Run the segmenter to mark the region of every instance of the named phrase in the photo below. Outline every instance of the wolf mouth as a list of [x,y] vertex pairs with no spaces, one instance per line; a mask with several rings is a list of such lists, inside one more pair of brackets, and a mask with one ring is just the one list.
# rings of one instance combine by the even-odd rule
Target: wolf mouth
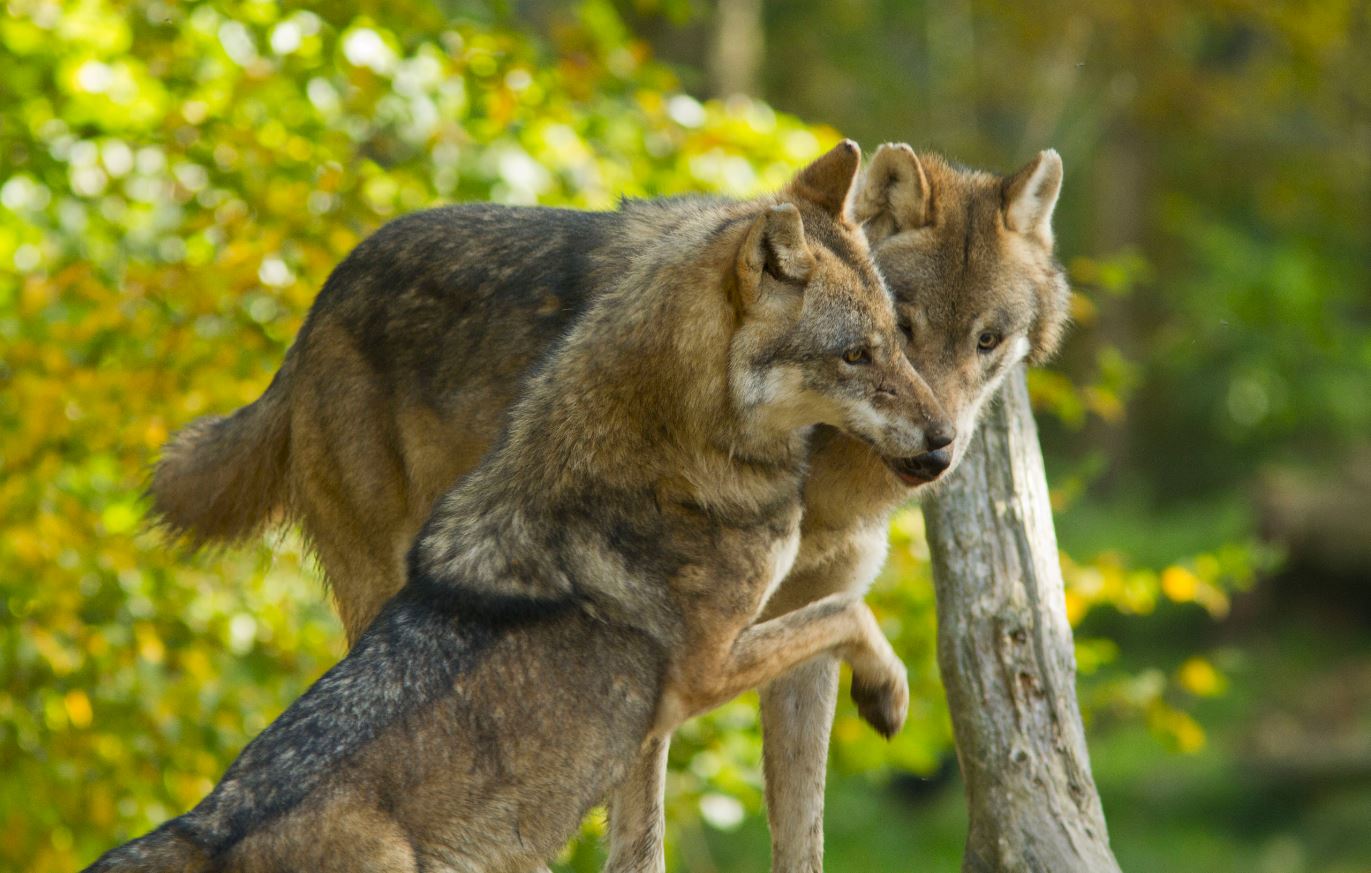
[[914,487],[932,482],[941,476],[951,465],[951,453],[945,449],[939,449],[914,456],[899,458],[881,457],[885,463],[904,484]]

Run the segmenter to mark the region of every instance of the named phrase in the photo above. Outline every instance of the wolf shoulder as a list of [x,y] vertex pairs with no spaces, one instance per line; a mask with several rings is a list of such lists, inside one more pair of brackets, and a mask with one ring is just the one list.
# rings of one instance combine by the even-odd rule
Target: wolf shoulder
[[622,220],[620,213],[478,203],[443,206],[408,214],[390,221],[365,239],[333,270],[316,303],[316,309],[347,305],[358,296],[393,296],[416,292],[430,297],[461,289],[531,293],[548,286],[568,287],[570,279],[585,271],[587,255],[600,247]]

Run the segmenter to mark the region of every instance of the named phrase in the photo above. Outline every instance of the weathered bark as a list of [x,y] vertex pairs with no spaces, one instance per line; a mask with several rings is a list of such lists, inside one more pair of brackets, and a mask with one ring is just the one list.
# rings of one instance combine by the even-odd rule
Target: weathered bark
[[970,822],[963,871],[1058,873],[1117,871],[1090,766],[1075,690],[1075,669],[1071,630],[1065,615],[1062,578],[1042,458],[1022,368],[1011,375],[981,427],[979,441],[950,480],[923,503],[937,594],[939,661],[967,792]]

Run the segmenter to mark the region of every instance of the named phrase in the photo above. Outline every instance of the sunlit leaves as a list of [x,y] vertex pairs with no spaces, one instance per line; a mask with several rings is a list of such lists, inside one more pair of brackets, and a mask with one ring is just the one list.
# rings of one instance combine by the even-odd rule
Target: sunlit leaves
[[1231,592],[1247,590],[1255,580],[1257,573],[1271,565],[1273,557],[1268,550],[1254,545],[1229,544],[1211,553],[1201,554],[1158,571],[1130,566],[1116,551],[1098,554],[1089,564],[1079,564],[1063,553],[1062,562],[1066,586],[1067,614],[1073,625],[1078,625],[1092,608],[1107,605],[1123,613],[1146,614],[1153,612],[1161,596],[1176,604],[1197,604],[1216,619],[1228,613]]

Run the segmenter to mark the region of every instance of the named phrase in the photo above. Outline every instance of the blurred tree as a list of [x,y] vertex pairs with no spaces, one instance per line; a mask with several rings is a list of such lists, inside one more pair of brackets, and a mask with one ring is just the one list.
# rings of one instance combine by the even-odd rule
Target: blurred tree
[[708,67],[714,95],[725,97],[740,94],[753,94],[757,92],[757,78],[765,49],[762,15],[762,0],[718,0],[711,29],[710,53]]

